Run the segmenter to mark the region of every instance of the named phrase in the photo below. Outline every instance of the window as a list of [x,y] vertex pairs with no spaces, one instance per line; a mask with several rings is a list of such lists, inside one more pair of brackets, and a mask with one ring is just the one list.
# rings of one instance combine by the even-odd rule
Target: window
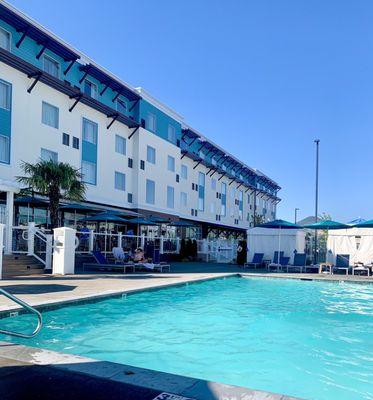
[[115,189],[123,191],[125,191],[125,175],[126,174],[115,171]]
[[0,162],[3,163],[9,164],[10,162],[10,139],[9,137],[4,135],[0,135]]
[[58,108],[43,101],[42,104],[42,123],[49,126],[53,127],[57,129],[59,128],[59,110]]
[[155,182],[147,179],[146,182],[146,203],[150,204],[154,204],[155,202]]
[[217,179],[213,178],[211,180],[211,189],[215,191],[216,189],[216,180]]
[[174,188],[170,186],[167,186],[167,207],[170,208],[174,208]]
[[172,172],[175,172],[175,158],[171,156],[168,156],[168,163],[167,161],[168,166],[168,170]]
[[58,161],[58,153],[42,148],[41,151],[41,159],[45,161],[52,161],[57,163]]
[[179,174],[176,174],[176,182],[179,183],[180,179]]
[[153,132],[156,132],[156,116],[154,114],[150,113],[148,113],[147,120],[147,129]]
[[98,97],[98,89],[96,84],[86,79],[84,81],[83,90],[85,94],[95,99],[99,98]]
[[180,195],[180,203],[182,207],[187,207],[187,193],[183,192],[181,192]]
[[117,111],[123,114],[127,114],[127,108],[128,110],[127,103],[124,99],[119,99],[119,97],[116,101],[116,107]]
[[2,81],[0,81],[0,108],[7,109],[5,110],[10,110],[11,106],[11,85]]
[[132,203],[133,201],[133,194],[132,193],[128,193],[127,199],[128,203]]
[[242,220],[243,218],[243,191],[239,191],[239,197],[238,201],[239,211],[239,219]]
[[97,137],[98,125],[95,123],[85,118],[83,118],[83,140],[87,142],[91,143],[95,145],[97,144]]
[[183,179],[187,179],[188,175],[188,167],[186,165],[182,164],[181,167],[181,176]]
[[205,174],[201,172],[199,172],[198,181],[198,210],[200,211],[204,211],[205,199]]
[[58,62],[52,58],[46,55],[44,55],[43,60],[43,70],[49,74],[57,78],[59,78],[59,74],[60,66]]
[[115,149],[116,153],[118,153],[124,155],[126,154],[126,139],[123,137],[119,135],[115,135]]
[[140,168],[141,170],[145,170],[145,161],[144,160],[140,160]]
[[226,216],[226,199],[227,187],[226,183],[222,183],[221,186],[221,216]]
[[70,144],[70,135],[66,133],[63,133],[62,137],[62,141],[63,145],[69,146]]
[[176,141],[176,130],[174,126],[169,124],[168,127],[168,140],[173,143],[177,142]]
[[150,163],[155,164],[156,162],[156,152],[155,148],[151,147],[152,146],[147,146],[147,161]]
[[11,37],[9,32],[1,28],[0,29],[0,47],[6,50],[10,51],[11,49]]
[[79,138],[78,138],[74,136],[73,139],[73,148],[78,149],[79,149]]
[[82,178],[83,182],[90,184],[96,185],[96,164],[88,161],[83,160],[82,163]]
[[132,158],[128,158],[128,166],[129,168],[133,168],[133,159]]

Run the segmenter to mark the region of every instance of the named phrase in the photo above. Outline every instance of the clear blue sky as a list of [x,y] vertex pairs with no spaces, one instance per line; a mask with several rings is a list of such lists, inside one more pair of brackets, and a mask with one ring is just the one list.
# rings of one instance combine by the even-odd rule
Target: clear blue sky
[[320,138],[320,210],[329,213],[337,220],[346,221],[356,217],[373,218],[372,200],[373,188],[373,2],[356,0],[281,0],[241,0],[237,1],[201,0],[178,1],[172,0],[92,0],[88,1],[64,0],[64,6],[55,1],[37,0],[11,0],[13,4],[132,85],[141,86],[183,115],[190,124],[248,164],[260,169],[278,182],[282,187],[278,216],[292,221],[295,207],[300,208],[300,218],[314,213],[314,138]]

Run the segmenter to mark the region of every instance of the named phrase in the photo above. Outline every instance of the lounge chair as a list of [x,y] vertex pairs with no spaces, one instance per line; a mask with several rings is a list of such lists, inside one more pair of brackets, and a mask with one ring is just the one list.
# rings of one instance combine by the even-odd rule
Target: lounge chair
[[273,264],[279,264],[281,261],[281,259],[284,255],[284,251],[279,251],[281,252],[275,251],[274,254],[273,260]]
[[290,257],[287,257],[281,256],[280,261],[280,263],[272,263],[268,265],[268,271],[272,270],[270,269],[272,268],[277,272],[279,272],[288,266],[290,259]]
[[336,271],[338,272],[339,270],[344,271],[347,276],[350,268],[349,261],[350,256],[348,255],[350,254],[338,254],[336,257],[336,262],[334,266],[332,268],[333,274],[335,270]]
[[366,273],[369,278],[370,274],[370,269],[371,267],[367,265],[364,265],[364,263],[358,262],[352,267],[352,275],[355,275],[355,271],[358,272],[358,275],[361,275],[361,272]]
[[286,272],[289,272],[289,268],[291,270],[295,270],[299,269],[299,272],[302,273],[303,271],[303,269],[306,265],[306,254],[304,253],[296,253],[294,256],[294,261],[292,265],[287,265],[283,268],[286,268]]
[[170,273],[171,269],[171,265],[164,262],[155,263],[149,262],[141,262],[137,263],[133,263],[132,266],[135,273],[136,269],[140,270],[157,271],[162,273],[164,269],[168,270]]
[[94,251],[91,253],[95,260],[95,263],[83,263],[83,272],[87,269],[111,270],[116,270],[114,269],[120,270],[124,273],[126,272],[127,268],[132,268],[133,272],[135,270],[133,264],[134,263],[109,263],[104,255],[99,251]]
[[252,268],[256,269],[258,265],[260,267],[262,264],[264,253],[254,253],[254,255],[252,261],[253,262],[248,262],[244,263],[243,267],[246,268]]

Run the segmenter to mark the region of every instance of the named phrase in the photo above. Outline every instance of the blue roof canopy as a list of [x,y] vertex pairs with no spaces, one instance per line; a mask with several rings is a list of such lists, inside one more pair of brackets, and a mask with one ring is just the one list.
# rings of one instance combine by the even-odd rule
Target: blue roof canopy
[[80,55],[61,43],[53,37],[49,35],[32,24],[28,21],[17,14],[8,8],[4,5],[0,4],[0,18],[10,25],[14,27],[18,31],[25,34],[29,37],[34,40],[39,44],[44,46],[56,54],[60,56],[66,61],[71,61],[79,59]]
[[116,91],[126,97],[128,100],[133,101],[140,100],[141,96],[136,92],[132,90],[97,67],[92,64],[88,64],[80,67],[80,70],[85,72],[98,80],[103,84],[109,86],[112,90]]

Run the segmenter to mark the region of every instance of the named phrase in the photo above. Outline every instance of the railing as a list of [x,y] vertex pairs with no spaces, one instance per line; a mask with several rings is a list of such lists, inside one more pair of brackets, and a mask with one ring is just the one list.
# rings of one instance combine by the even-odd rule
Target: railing
[[12,252],[16,254],[26,254],[34,257],[45,266],[45,269],[50,269],[52,264],[52,241],[53,235],[47,233],[36,227],[34,223],[29,223],[29,226],[15,226],[11,227],[12,231]]
[[26,310],[35,315],[36,315],[38,320],[37,325],[33,332],[30,334],[20,333],[18,332],[1,329],[0,330],[0,334],[8,335],[27,339],[35,337],[40,331],[43,325],[42,316],[40,312],[25,302],[14,296],[6,291],[2,289],[0,289],[0,294],[4,295],[4,296],[13,301],[19,305]]

